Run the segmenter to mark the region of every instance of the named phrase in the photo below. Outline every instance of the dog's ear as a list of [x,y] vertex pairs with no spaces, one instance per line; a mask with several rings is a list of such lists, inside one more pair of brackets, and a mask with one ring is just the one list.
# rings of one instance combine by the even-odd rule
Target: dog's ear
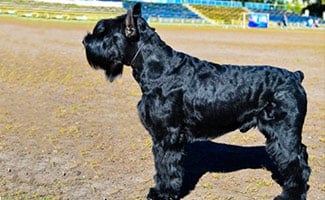
[[137,37],[137,33],[136,26],[134,21],[133,14],[132,15],[133,11],[132,10],[128,10],[127,13],[125,20],[125,34],[126,38],[132,39],[136,37]]
[[136,17],[140,17],[141,15],[141,2],[140,4],[139,2],[135,4],[133,8],[133,16]]
[[141,15],[141,5],[140,3],[136,3],[133,8],[132,10],[128,10],[126,14],[125,21],[125,37],[132,40],[136,40],[138,37],[138,33],[136,23],[136,18],[140,17]]
[[125,36],[130,39],[136,39],[138,38],[138,34],[137,27],[135,21],[136,18],[141,16],[141,5],[140,3],[136,3],[133,8],[132,10],[128,10],[127,13],[125,20]]

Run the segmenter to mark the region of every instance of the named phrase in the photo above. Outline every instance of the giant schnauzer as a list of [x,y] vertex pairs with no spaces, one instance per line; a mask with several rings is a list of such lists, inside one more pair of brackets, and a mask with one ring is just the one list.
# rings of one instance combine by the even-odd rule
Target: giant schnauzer
[[307,101],[306,94],[301,84],[304,76],[301,71],[291,72],[287,70],[269,66],[244,66],[222,65],[204,61],[181,52],[176,51],[166,44],[141,16],[141,5],[138,3],[125,14],[112,19],[99,20],[92,33],[88,33],[83,40],[89,64],[94,68],[104,70],[108,79],[112,82],[121,73],[124,65],[132,67],[133,76],[141,88],[142,96],[138,106],[140,120],[152,137],[156,174],[154,178],[156,186],[150,189],[147,199],[180,199],[180,192],[184,176],[183,162],[185,145],[201,138],[214,138],[237,129],[244,133],[255,126],[266,138],[266,151],[277,167],[282,180],[277,182],[282,186],[283,192],[274,199],[281,200],[305,200],[309,186],[307,184],[311,170],[308,165],[306,147],[302,142],[302,129],[306,113]]

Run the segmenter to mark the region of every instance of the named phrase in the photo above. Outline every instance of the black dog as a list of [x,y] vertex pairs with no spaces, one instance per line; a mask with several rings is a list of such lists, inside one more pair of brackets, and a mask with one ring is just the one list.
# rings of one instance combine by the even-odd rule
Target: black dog
[[156,173],[155,178],[156,186],[149,191],[147,199],[180,199],[180,189],[182,185],[184,172],[181,165],[185,146],[199,138],[214,138],[237,129],[244,133],[253,127],[257,127],[266,137],[266,150],[278,169],[281,179],[276,181],[283,187],[283,193],[274,199],[281,200],[305,200],[308,187],[307,183],[310,173],[307,158],[306,146],[301,143],[301,136],[306,110],[307,103],[306,94],[301,84],[303,77],[303,72],[291,72],[283,69],[267,66],[239,66],[214,64],[176,51],[162,41],[153,28],[149,27],[145,20],[141,16],[141,5],[137,4],[125,14],[114,19],[107,19],[99,21],[92,32],[87,35],[83,41],[86,51],[87,60],[92,67],[103,69],[111,82],[122,73],[123,65],[131,66],[133,70],[133,76],[138,83],[143,93],[141,100],[138,104],[139,115],[142,123],[152,136]]

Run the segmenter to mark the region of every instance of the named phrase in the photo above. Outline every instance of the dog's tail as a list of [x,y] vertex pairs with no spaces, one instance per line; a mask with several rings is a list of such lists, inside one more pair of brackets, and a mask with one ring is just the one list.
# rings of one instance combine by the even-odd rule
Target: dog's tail
[[301,71],[297,71],[295,72],[294,73],[295,77],[300,81],[298,82],[302,82],[304,78],[304,73]]

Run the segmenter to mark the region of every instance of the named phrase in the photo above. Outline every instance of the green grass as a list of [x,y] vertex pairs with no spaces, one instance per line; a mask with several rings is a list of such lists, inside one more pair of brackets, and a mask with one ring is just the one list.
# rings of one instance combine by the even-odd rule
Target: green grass
[[109,18],[117,16],[126,12],[123,8],[107,7],[77,6],[79,5],[69,4],[48,3],[23,0],[17,0],[13,1],[0,1],[0,15],[9,15],[27,18],[42,19],[64,20],[91,21],[97,21],[104,18]]

